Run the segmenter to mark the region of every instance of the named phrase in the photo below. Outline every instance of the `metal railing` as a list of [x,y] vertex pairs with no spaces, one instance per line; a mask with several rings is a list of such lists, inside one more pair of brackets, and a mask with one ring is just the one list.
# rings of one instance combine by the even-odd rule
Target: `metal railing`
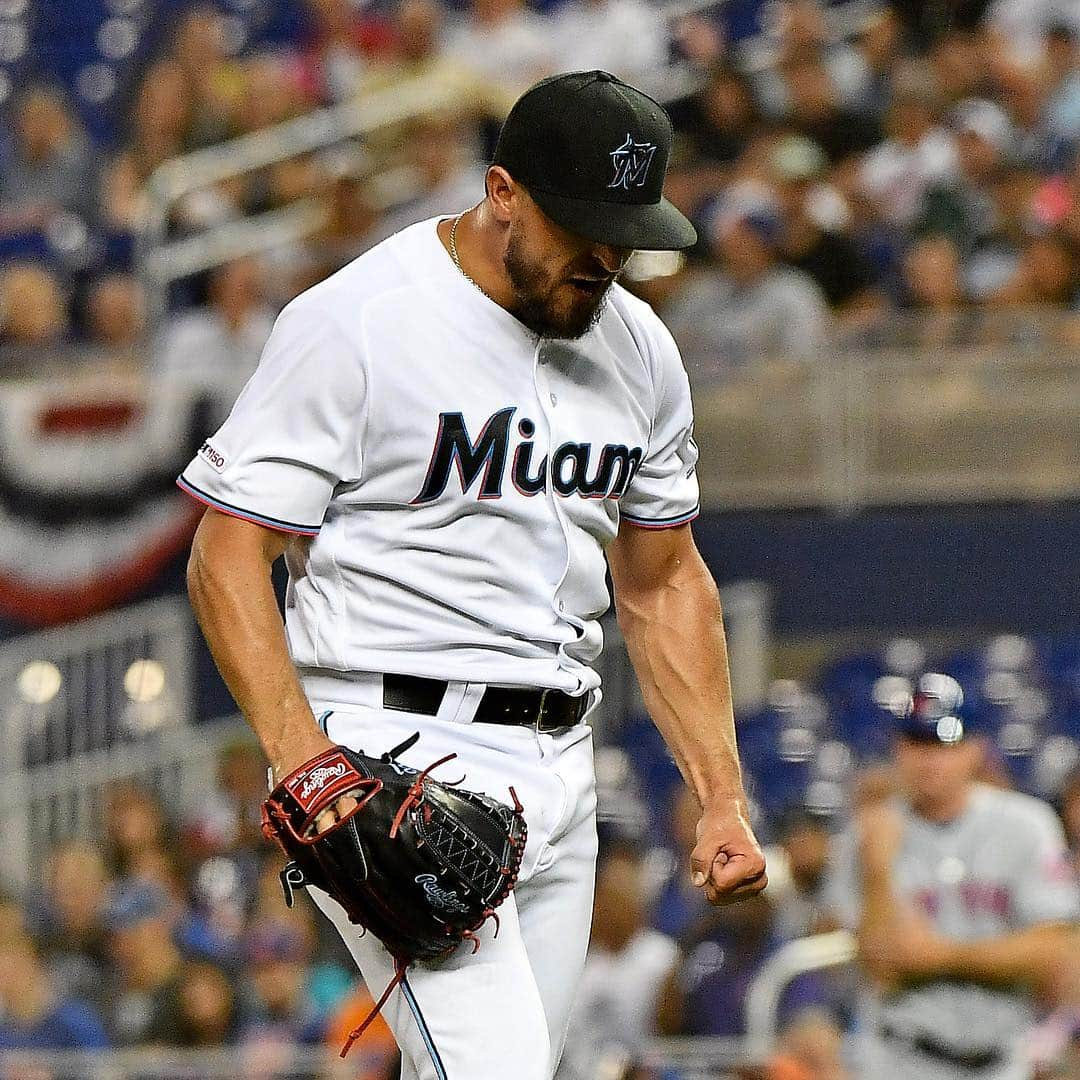
[[100,816],[104,788],[115,779],[151,773],[192,753],[196,761],[200,742],[188,732],[192,695],[191,647],[192,619],[185,600],[167,597],[74,624],[9,640],[0,647],[0,847],[7,886],[20,888],[35,877],[43,851],[60,839],[87,834]]
[[103,750],[118,744],[135,742],[152,731],[188,721],[192,687],[191,654],[192,617],[187,602],[177,596],[131,606],[62,627],[8,639],[0,645],[0,771],[5,772]]
[[779,1027],[779,1010],[784,990],[794,979],[803,974],[852,963],[856,956],[855,938],[847,931],[835,931],[794,940],[781,947],[766,961],[748,991],[745,1003],[746,1038],[745,1051],[751,1060],[762,1060],[774,1047]]
[[[736,376],[723,381],[701,356],[686,357],[695,387],[696,437],[703,453],[699,469],[704,504],[713,507],[826,506],[848,511],[867,505],[1061,498],[1080,496],[1080,359],[1047,332],[1020,348],[1004,339],[967,344],[849,345],[837,347],[816,364],[761,360]],[[902,341],[908,322],[897,321],[895,337]]]
[[0,852],[4,887],[17,894],[40,883],[45,860],[56,845],[68,839],[102,840],[108,794],[119,783],[131,783],[160,796],[163,805],[168,805],[179,819],[198,808],[214,788],[219,755],[222,748],[246,733],[244,725],[236,718],[198,727],[182,726],[160,731],[139,741],[76,756],[53,764],[6,774],[0,792]]
[[[291,205],[212,228],[196,236],[168,243],[167,232],[171,210],[185,197],[227,179],[373,133],[380,129],[460,104],[458,94],[427,79],[415,79],[371,94],[361,103],[351,101],[319,110],[162,163],[149,177],[145,189],[148,211],[138,238],[135,269],[145,285],[152,322],[164,314],[168,284],[191,273],[246,255],[269,250],[310,236],[324,221],[323,209],[313,200],[305,199]],[[360,149],[356,147],[357,166],[361,172],[373,167]]]
[[[388,209],[412,195],[411,170],[396,163],[380,162],[362,149],[363,137],[420,117],[468,109],[460,91],[430,78],[420,77],[332,106],[172,159],[157,167],[145,184],[147,211],[137,242],[136,270],[145,287],[151,321],[156,323],[164,313],[169,283],[239,257],[271,250],[310,237],[326,222],[325,208],[314,198],[302,198],[289,205],[211,227],[191,237],[170,241],[166,238],[171,211],[186,197],[220,182],[306,154],[352,141],[350,171],[367,178],[373,187],[375,209]],[[656,75],[647,88],[668,98],[691,93],[701,81],[697,72],[685,65],[674,64]],[[713,6],[709,0],[672,0],[670,19]]]

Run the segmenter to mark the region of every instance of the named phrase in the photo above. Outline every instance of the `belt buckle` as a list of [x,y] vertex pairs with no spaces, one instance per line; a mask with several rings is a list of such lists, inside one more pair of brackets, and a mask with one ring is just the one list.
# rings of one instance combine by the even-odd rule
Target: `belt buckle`
[[545,715],[549,696],[552,692],[551,688],[544,688],[541,692],[535,723],[537,731],[542,732],[546,731],[545,724]]

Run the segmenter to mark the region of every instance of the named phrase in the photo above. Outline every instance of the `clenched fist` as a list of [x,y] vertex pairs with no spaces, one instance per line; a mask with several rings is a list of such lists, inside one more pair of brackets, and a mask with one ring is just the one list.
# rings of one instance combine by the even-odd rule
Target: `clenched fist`
[[711,904],[720,905],[734,903],[762,892],[768,883],[764,856],[748,821],[745,800],[732,797],[711,803],[704,808],[697,826],[697,842],[691,855],[692,882],[695,886],[704,888],[706,897]]

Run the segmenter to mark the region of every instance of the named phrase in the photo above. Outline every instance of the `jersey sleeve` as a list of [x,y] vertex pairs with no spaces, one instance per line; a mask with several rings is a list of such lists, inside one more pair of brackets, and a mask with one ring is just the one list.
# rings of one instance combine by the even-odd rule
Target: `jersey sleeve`
[[1063,829],[1056,815],[1048,806],[1036,804],[1024,832],[1024,839],[1017,849],[1025,854],[1021,864],[1017,865],[1012,889],[1014,917],[1021,926],[1060,921],[1073,922],[1080,920],[1080,891],[1071,864]]
[[282,311],[265,346],[259,364],[220,430],[204,443],[177,482],[184,491],[215,509],[286,533],[316,536],[336,484],[359,481],[366,378],[362,357],[328,312],[300,297]]
[[693,412],[689,383],[676,343],[665,327],[657,321],[657,332],[653,338],[653,349],[656,354],[656,401],[649,443],[641,462],[619,504],[621,518],[637,526],[656,529],[674,527],[693,520],[699,514],[699,489],[696,471],[698,449],[693,437]]

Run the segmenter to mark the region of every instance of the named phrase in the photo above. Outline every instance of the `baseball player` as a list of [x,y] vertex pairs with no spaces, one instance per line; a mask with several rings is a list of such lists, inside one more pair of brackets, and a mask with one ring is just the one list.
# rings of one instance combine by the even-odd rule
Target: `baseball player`
[[[481,202],[468,211],[406,228],[294,300],[280,315],[258,368],[225,423],[185,470],[179,485],[209,507],[195,538],[189,569],[189,594],[217,663],[280,780],[336,745],[378,753],[421,734],[400,760],[413,769],[455,752],[466,787],[506,802],[511,784],[524,807],[529,833],[516,889],[480,933],[481,949],[411,966],[384,1010],[403,1052],[403,1077],[427,1080],[549,1080],[558,1063],[589,936],[596,842],[589,714],[598,701],[599,618],[610,604],[604,573],[610,568],[620,620],[650,710],[702,807],[690,874],[712,902],[739,900],[765,888],[764,860],[749,826],[733,730],[726,655],[716,588],[695,547],[689,524],[699,511],[689,385],[674,342],[653,312],[615,283],[632,249],[679,249],[694,243],[694,229],[660,193],[673,133],[660,105],[604,71],[553,76],[525,92],[507,116]],[[340,930],[370,987],[386,986],[396,971],[383,944],[348,921],[340,905],[316,890],[315,901]],[[284,554],[289,572],[284,633],[270,582],[271,565]],[[316,823],[327,831],[357,803],[346,795]],[[456,901],[432,885],[432,903]]]
[[962,688],[949,676],[927,673],[918,680],[907,711],[899,720],[894,759],[904,793],[903,800],[869,807],[855,826],[840,837],[826,891],[827,904],[858,937],[860,961],[877,988],[866,1004],[860,1027],[867,1038],[864,1076],[892,1080],[1016,1080],[1027,1075],[1022,1042],[1034,1022],[1033,995],[1055,992],[1061,961],[1080,946],[1077,930],[1080,900],[1068,863],[1062,829],[1050,807],[1025,795],[974,783],[984,750],[981,740],[964,729]]

